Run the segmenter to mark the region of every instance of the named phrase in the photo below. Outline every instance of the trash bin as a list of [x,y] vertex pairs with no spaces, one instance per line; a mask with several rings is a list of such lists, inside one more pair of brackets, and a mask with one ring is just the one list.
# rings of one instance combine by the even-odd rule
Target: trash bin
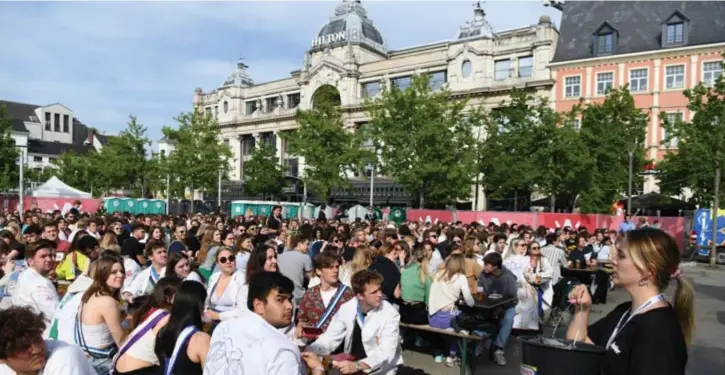
[[577,342],[572,346],[572,340],[536,336],[518,338],[521,343],[522,357],[520,372],[523,375],[599,375],[605,352],[605,348],[581,342]]

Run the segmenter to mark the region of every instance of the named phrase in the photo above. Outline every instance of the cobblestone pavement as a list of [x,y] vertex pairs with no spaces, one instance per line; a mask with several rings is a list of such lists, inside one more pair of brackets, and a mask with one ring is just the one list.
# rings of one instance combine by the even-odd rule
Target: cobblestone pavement
[[[718,375],[725,374],[725,269],[715,270],[708,269],[703,265],[699,264],[691,267],[683,267],[683,273],[694,284],[696,291],[696,336],[689,354],[687,375]],[[520,375],[520,348],[516,337],[511,337],[506,352],[507,366],[503,367],[498,366],[487,358],[476,358],[476,370],[474,375],[482,374],[491,375]],[[460,367],[447,367],[441,363],[435,363],[431,355],[406,349],[404,356],[406,366],[419,370],[415,374],[444,375],[460,375]],[[627,294],[619,289],[609,293],[607,305],[593,306],[592,319],[598,319],[610,311],[614,306],[627,300]],[[545,334],[552,334],[552,328],[546,327]],[[668,290],[668,296],[674,294],[674,286]],[[564,335],[563,327],[556,332],[560,336]]]

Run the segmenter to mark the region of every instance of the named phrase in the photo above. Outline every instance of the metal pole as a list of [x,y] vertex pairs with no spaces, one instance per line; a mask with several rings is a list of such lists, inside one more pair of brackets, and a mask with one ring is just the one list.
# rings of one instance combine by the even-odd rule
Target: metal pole
[[630,215],[631,213],[632,196],[633,170],[633,161],[634,151],[630,149],[629,154],[629,161],[628,184],[628,191],[627,210],[627,214]]
[[303,186],[303,197],[302,212],[301,214],[304,219],[304,210],[306,209],[307,199],[307,189],[306,182],[303,178],[302,180]]
[[222,190],[222,170],[219,171],[218,180],[218,192],[217,201],[219,209],[221,212],[221,208],[222,202],[221,204],[222,198],[221,200]]
[[719,206],[719,187],[721,171],[719,164],[716,164],[715,178],[714,185],[714,192],[712,212],[712,240],[709,257],[709,263],[711,267],[715,267],[717,258],[717,239],[718,227],[717,222]]
[[22,225],[23,221],[24,207],[24,155],[22,148],[20,154],[19,160],[20,158],[19,175],[19,200],[18,205],[19,217]]
[[171,175],[167,174],[166,179],[166,215],[169,215],[170,209],[170,176]]
[[371,165],[370,174],[370,192],[369,205],[372,209],[374,202],[374,194],[373,196],[374,188],[374,165]]

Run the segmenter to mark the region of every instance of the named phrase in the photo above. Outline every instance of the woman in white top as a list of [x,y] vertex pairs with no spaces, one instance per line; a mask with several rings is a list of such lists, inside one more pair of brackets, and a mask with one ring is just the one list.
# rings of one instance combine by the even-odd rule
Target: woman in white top
[[[458,314],[456,303],[461,295],[468,306],[473,306],[474,300],[468,284],[464,269],[465,259],[463,255],[454,253],[448,256],[443,264],[443,268],[436,273],[431,284],[428,304],[429,322],[430,326],[436,328],[447,329],[451,327],[451,322]],[[448,357],[446,359],[446,365],[451,366],[455,365],[457,348],[456,344],[446,340],[444,343],[450,348]]]
[[189,258],[186,254],[180,253],[173,253],[168,256],[168,258],[166,266],[166,270],[169,270],[169,275],[174,275],[183,280],[190,280],[199,282],[204,284],[202,277],[196,271],[192,271],[190,262]]
[[167,324],[174,296],[181,283],[180,279],[173,277],[163,277],[157,284],[148,299],[134,314],[132,320],[132,331],[121,347],[115,359],[114,371],[115,375],[157,375],[161,369],[158,358],[154,352],[156,339],[159,330]]
[[514,329],[521,329],[536,330],[539,328],[538,307],[538,302],[537,292],[527,280],[525,274],[531,267],[531,262],[530,258],[527,254],[527,246],[524,240],[517,239],[513,239],[510,254],[504,259],[503,266],[513,273],[517,278],[518,283],[517,292],[518,302],[516,306],[516,313],[514,319]]
[[205,318],[213,320],[213,327],[220,321],[233,317],[236,313],[235,309],[237,296],[239,291],[244,283],[244,275],[236,269],[234,253],[231,248],[223,247],[216,254],[216,267],[220,272],[212,274],[208,286],[209,291],[205,301],[206,310],[204,313]]
[[112,360],[117,351],[117,347],[124,341],[125,334],[121,325],[122,321],[119,302],[119,293],[122,287],[125,274],[123,266],[123,260],[117,255],[104,255],[97,262],[92,285],[83,295],[78,313],[75,318],[74,339],[74,344],[78,345],[88,356],[94,368],[99,375],[104,375],[110,372],[112,365]]
[[528,247],[528,253],[530,261],[530,267],[525,273],[525,277],[528,282],[534,286],[537,292],[538,302],[538,313],[540,315],[550,307],[553,299],[553,288],[551,284],[552,274],[552,267],[547,258],[542,255],[541,250],[541,245],[536,241],[532,241]]

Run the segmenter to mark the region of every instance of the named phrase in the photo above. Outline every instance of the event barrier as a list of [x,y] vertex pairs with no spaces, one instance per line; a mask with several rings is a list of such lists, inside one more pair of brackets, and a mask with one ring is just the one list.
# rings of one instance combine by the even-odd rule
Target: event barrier
[[[443,222],[451,222],[460,221],[465,223],[478,222],[486,225],[492,222],[497,224],[508,223],[524,224],[535,228],[542,225],[548,228],[562,228],[567,226],[573,228],[585,227],[591,231],[597,228],[606,228],[612,230],[616,230],[624,217],[598,214],[556,213],[534,212],[506,212],[484,211],[455,211],[441,210],[407,209],[408,220],[415,221],[421,220],[433,222],[437,220]],[[681,249],[686,236],[685,230],[686,222],[684,217],[667,217],[645,216],[649,224],[659,221],[660,228],[674,237]]]
[[[60,197],[36,197],[26,196],[24,199],[24,210],[40,209],[44,212],[59,210],[64,213],[68,212],[72,207],[73,202],[77,200],[81,202],[81,211],[88,212],[95,212],[102,203],[101,199],[68,198]],[[0,211],[11,212],[17,210],[19,200],[17,196],[4,196],[0,195]]]

